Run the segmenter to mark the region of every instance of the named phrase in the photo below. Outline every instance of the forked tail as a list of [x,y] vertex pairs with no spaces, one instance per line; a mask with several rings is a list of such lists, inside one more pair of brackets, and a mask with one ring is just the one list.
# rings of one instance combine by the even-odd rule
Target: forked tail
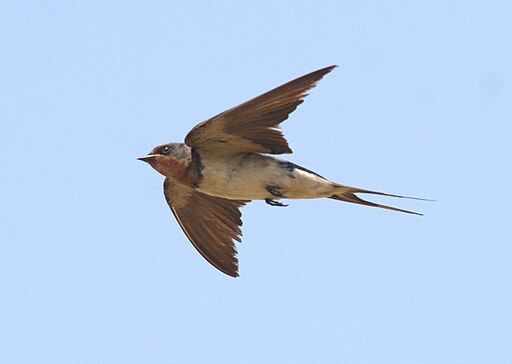
[[343,201],[375,207],[397,211],[411,214],[420,215],[422,216],[423,214],[416,212],[411,211],[390,206],[380,204],[368,201],[362,199],[355,194],[360,193],[379,195],[400,198],[415,199],[413,200],[433,201],[427,199],[405,196],[398,195],[380,192],[346,186],[338,185],[340,192],[338,192],[329,197],[333,199]]

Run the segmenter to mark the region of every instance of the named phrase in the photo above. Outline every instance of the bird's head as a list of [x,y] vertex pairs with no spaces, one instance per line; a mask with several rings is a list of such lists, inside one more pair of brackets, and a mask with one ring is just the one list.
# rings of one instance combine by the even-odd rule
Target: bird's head
[[147,163],[164,176],[176,179],[183,175],[190,162],[190,148],[186,145],[182,143],[170,143],[155,147],[145,156],[139,158],[137,159]]

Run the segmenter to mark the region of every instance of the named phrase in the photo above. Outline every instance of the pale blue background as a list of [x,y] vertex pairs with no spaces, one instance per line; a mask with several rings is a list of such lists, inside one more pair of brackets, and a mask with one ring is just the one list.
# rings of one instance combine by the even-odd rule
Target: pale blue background
[[[512,170],[512,1],[407,2],[274,1],[158,2],[67,2],[3,1],[0,18],[0,248],[0,363],[302,363],[512,363]],[[284,210],[257,201],[244,208],[244,239],[239,248],[241,278],[233,279],[218,272],[199,256],[178,227],[162,196],[162,176],[135,159],[159,144],[181,140],[196,123],[302,74],[336,63],[341,66],[326,77],[282,127],[294,150],[289,159],[343,184],[437,199],[435,203],[389,199],[385,202],[426,213],[420,217],[326,200],[294,201]]]

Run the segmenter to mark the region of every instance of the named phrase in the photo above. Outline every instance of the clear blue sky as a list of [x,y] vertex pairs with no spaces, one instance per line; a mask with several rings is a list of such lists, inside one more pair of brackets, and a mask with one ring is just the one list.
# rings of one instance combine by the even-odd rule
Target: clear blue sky
[[[512,169],[512,2],[451,1],[424,2],[258,1],[252,5],[239,1],[63,2],[12,1],[2,4],[0,27],[0,276],[0,363],[308,363],[512,363]],[[240,278],[233,279],[218,272],[199,256],[174,220],[162,194],[162,176],[136,159],[158,144],[181,140],[196,123],[298,76],[333,63],[341,66],[324,78],[283,127],[294,153],[289,159],[341,183],[389,192],[436,199],[436,202],[378,200],[425,213],[420,217],[327,200],[291,201],[289,208],[273,208],[260,201],[244,207],[243,243],[239,245]]]

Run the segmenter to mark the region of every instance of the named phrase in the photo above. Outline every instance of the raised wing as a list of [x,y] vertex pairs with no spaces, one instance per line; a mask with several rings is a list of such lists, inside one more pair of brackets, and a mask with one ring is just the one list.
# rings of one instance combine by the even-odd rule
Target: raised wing
[[319,80],[337,66],[330,66],[305,75],[276,88],[242,104],[224,112],[195,126],[188,134],[185,139],[185,143],[192,148],[212,149],[219,151],[223,150],[231,152],[254,152],[274,154],[291,153],[289,146],[281,131],[277,130],[280,123],[287,119],[290,114],[302,103],[307,91],[316,85]]
[[215,267],[224,273],[234,277],[238,277],[238,262],[234,240],[241,242],[241,215],[239,208],[250,201],[229,200],[204,194],[193,189],[176,183],[171,178],[166,178],[164,182],[164,194],[170,208],[185,234],[202,256]]

